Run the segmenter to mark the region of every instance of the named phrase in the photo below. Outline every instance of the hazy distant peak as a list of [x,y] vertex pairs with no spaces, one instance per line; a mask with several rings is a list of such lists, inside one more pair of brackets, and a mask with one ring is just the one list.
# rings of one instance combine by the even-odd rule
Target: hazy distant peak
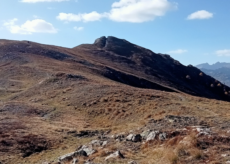
[[211,65],[207,63],[200,64],[196,66],[197,68],[201,69],[204,68],[202,69],[214,70],[225,67],[230,68],[230,63],[222,62],[217,62]]

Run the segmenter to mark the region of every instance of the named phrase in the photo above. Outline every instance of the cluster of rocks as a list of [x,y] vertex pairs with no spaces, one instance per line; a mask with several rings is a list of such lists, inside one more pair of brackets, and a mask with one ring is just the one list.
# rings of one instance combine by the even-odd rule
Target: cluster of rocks
[[[86,157],[90,156],[90,155],[95,153],[96,151],[93,147],[94,144],[100,144],[100,142],[98,141],[92,141],[91,144],[87,145],[80,146],[75,152],[69,153],[59,157],[58,159],[59,163],[62,163],[60,164],[67,162],[72,161],[72,164],[74,164],[78,163],[78,157]],[[101,143],[105,145],[107,143]],[[101,144],[100,146],[102,146]]]
[[[78,163],[78,157],[86,157],[86,158],[102,149],[107,150],[106,146],[116,144],[114,143],[119,142],[123,145],[138,144],[139,146],[148,142],[155,141],[163,141],[174,137],[178,135],[185,135],[192,131],[196,132],[197,136],[202,136],[211,135],[211,129],[206,126],[188,126],[188,127],[180,129],[168,131],[154,130],[144,127],[143,129],[139,129],[134,132],[134,131],[127,133],[123,133],[111,135],[107,134],[110,132],[105,133],[105,131],[101,136],[102,132],[100,131],[81,131],[78,133],[73,133],[78,137],[93,136],[97,135],[99,139],[100,140],[92,140],[89,144],[79,147],[76,151],[62,156],[58,158],[60,164],[64,163],[68,161],[72,161],[72,164],[74,164]],[[164,120],[161,120],[157,122],[164,121],[163,122],[167,121],[173,123],[180,123],[186,120],[187,123],[194,123],[197,121],[193,118],[184,118],[175,116],[175,117],[171,116],[167,116]],[[106,161],[112,158],[125,158],[125,156],[121,153],[126,150],[118,151],[109,151],[106,156],[104,160]],[[135,160],[130,162],[130,164],[136,164]],[[93,164],[88,161],[84,163]],[[92,134],[94,135],[89,135]]]

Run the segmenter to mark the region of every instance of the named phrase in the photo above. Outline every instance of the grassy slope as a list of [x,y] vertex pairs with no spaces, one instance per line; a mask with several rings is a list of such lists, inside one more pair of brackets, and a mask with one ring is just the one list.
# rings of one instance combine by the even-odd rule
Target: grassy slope
[[[1,65],[0,76],[0,101],[1,105],[0,126],[0,161],[4,163],[41,163],[45,161],[54,161],[61,155],[74,151],[79,145],[90,142],[93,138],[88,138],[80,139],[67,134],[74,130],[79,131],[85,129],[95,130],[102,129],[112,129],[111,134],[128,131],[145,126],[150,119],[161,119],[167,115],[190,116],[194,116],[201,120],[218,129],[222,128],[226,131],[230,129],[229,124],[230,119],[229,108],[230,103],[226,102],[196,97],[181,93],[172,93],[159,91],[148,89],[141,89],[132,87],[115,82],[98,75],[78,63],[62,62],[57,60],[36,56],[24,55],[24,59],[31,62],[22,62],[21,59],[15,62]],[[127,154],[128,159],[136,159],[143,163],[150,161],[160,163],[172,163],[175,155],[169,152],[176,146],[170,143],[168,149],[156,145],[143,148],[138,154],[133,153]],[[45,150],[31,155],[25,158],[22,157],[28,147],[20,143],[26,139],[35,144],[41,145]],[[167,150],[169,154],[167,158],[163,155],[158,155],[154,152],[164,152]],[[69,78],[67,74],[78,75],[78,77],[73,77]],[[113,150],[122,145],[113,145]],[[98,160],[99,161],[105,158],[102,154]],[[154,159],[151,154],[156,154]],[[194,148],[193,152],[199,151]]]

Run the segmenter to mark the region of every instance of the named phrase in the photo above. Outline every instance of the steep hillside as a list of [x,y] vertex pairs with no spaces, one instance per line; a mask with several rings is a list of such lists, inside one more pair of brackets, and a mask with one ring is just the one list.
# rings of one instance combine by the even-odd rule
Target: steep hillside
[[229,96],[224,93],[229,91],[229,87],[225,86],[211,77],[203,73],[198,69],[190,65],[189,66],[185,66],[181,64],[177,61],[172,58],[168,55],[164,54],[157,54],[147,49],[140,47],[129,42],[125,40],[112,37],[102,37],[97,39],[94,44],[86,44],[78,46],[73,49],[76,54],[84,54],[84,57],[89,61],[100,63],[102,65],[107,66],[104,70],[103,75],[114,80],[125,83],[129,84],[130,81],[121,77],[117,78],[112,75],[117,75],[113,70],[132,75],[137,77],[165,87],[178,92],[180,91],[194,95],[203,97],[219,99],[229,100]]

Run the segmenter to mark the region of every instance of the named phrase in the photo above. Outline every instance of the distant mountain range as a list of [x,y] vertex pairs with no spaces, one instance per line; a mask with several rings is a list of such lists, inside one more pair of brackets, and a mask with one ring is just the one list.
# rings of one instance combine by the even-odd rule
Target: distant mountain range
[[198,68],[208,75],[209,75],[215,78],[216,79],[217,79],[221,82],[229,86],[230,86],[230,63],[222,62],[218,62],[212,65],[207,64],[209,63],[200,64],[196,66]]
[[207,63],[200,64],[196,66],[197,68],[202,69],[214,70],[225,67],[226,68],[230,68],[230,63],[222,62],[217,62],[217,63],[210,65]]

